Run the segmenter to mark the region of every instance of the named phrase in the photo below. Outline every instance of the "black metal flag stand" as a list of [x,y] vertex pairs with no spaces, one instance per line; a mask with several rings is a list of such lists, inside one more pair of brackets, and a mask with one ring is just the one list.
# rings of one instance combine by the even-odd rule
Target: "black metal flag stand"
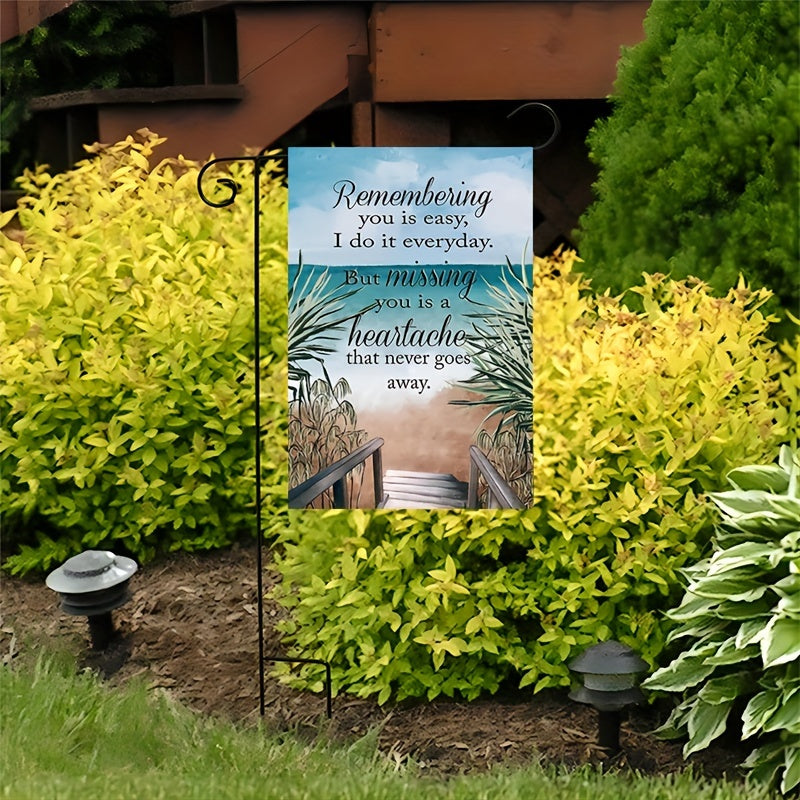
[[[253,162],[253,280],[254,318],[254,381],[255,403],[255,496],[257,551],[257,602],[259,681],[259,707],[261,716],[265,715],[265,661],[276,662],[319,664],[324,666],[326,671],[326,711],[329,719],[332,712],[331,666],[329,662],[320,659],[294,658],[264,654],[263,563],[261,455],[261,415],[260,410],[261,388],[260,309],[260,180],[262,172],[274,169],[278,161],[287,162],[286,152],[273,151],[270,155],[265,147],[256,155],[251,156],[225,157],[212,159],[201,168],[197,178],[197,191],[203,202],[214,208],[223,208],[233,204],[238,194],[239,186],[230,175],[216,178],[216,183],[227,190],[227,195],[219,200],[213,200],[204,192],[202,184],[207,172],[218,165],[236,162]],[[524,109],[540,109],[546,112],[553,126],[552,132],[545,142],[532,146],[533,151],[544,149],[554,141],[560,132],[560,121],[551,106],[538,102],[527,102],[510,113],[508,119]]]
[[224,157],[211,160],[202,167],[197,177],[197,191],[204,203],[217,209],[232,205],[238,195],[239,187],[232,177],[217,177],[216,183],[226,188],[229,194],[220,200],[213,200],[204,192],[202,184],[206,172],[217,165],[244,161],[253,163],[253,282],[254,316],[254,383],[255,405],[255,495],[257,554],[257,603],[259,682],[259,710],[262,717],[265,713],[265,662],[312,663],[326,666],[326,714],[329,719],[332,714],[331,670],[329,663],[320,659],[294,658],[272,655],[266,656],[264,650],[263,570],[262,498],[261,473],[261,367],[260,328],[260,179],[263,171],[271,168],[278,159],[286,161],[286,153],[274,153],[269,156],[264,148],[255,156]]

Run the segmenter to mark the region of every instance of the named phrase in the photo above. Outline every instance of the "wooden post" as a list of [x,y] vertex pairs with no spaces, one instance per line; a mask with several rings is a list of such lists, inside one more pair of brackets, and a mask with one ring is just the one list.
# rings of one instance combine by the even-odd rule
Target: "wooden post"
[[334,482],[333,487],[334,500],[333,507],[336,508],[346,508],[346,476]]
[[478,508],[478,486],[479,472],[477,463],[471,458],[470,461],[470,470],[468,492],[466,508],[470,509],[474,509]]
[[372,456],[373,481],[374,491],[374,498],[375,506],[378,507],[383,499],[383,486],[382,459],[381,450],[377,449]]

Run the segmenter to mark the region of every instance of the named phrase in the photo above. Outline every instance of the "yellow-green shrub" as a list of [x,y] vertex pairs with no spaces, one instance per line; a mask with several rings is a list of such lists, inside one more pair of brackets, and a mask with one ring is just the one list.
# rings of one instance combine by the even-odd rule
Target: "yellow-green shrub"
[[[676,572],[706,553],[714,514],[703,493],[723,487],[724,474],[733,467],[775,456],[780,443],[797,434],[783,383],[797,381],[784,358],[764,336],[767,322],[758,309],[768,296],[739,285],[723,299],[713,298],[701,282],[674,283],[660,276],[647,276],[638,291],[645,311],[633,314],[618,298],[592,295],[571,269],[575,256],[569,253],[536,262],[534,297],[534,504],[530,510],[503,512],[396,511],[367,513],[363,511],[297,512],[283,537],[284,551],[278,562],[284,581],[276,593],[293,612],[285,634],[298,651],[331,660],[336,689],[387,697],[453,695],[473,697],[513,675],[537,690],[569,683],[567,661],[590,644],[613,637],[631,645],[652,664],[664,646],[667,624],[658,613],[677,600],[680,588]],[[319,672],[308,666],[298,680],[314,687],[319,681]]]
[[786,361],[765,334],[769,322],[758,309],[770,296],[766,290],[752,292],[741,282],[723,298],[714,297],[701,281],[674,282],[661,275],[643,275],[644,284],[631,290],[639,294],[644,311],[635,314],[610,295],[591,296],[588,284],[572,273],[574,254],[567,253],[537,265],[534,295],[534,504],[541,514],[536,530],[545,533],[547,548],[534,545],[526,572],[529,605],[544,613],[546,635],[556,642],[578,631],[603,639],[612,636],[637,648],[651,663],[663,646],[663,623],[653,614],[678,587],[675,572],[704,553],[712,530],[713,510],[703,494],[723,487],[725,474],[733,467],[776,455],[779,445],[796,436],[798,422],[780,381],[797,381],[797,365]]
[[[26,194],[16,212],[20,229],[13,239],[1,234],[0,265],[0,501],[6,564],[17,573],[48,566],[83,548],[109,546],[147,560],[157,550],[206,548],[228,544],[243,528],[252,528],[253,476],[253,431],[252,174],[246,164],[233,169],[242,191],[232,207],[218,210],[204,205],[196,190],[198,164],[183,159],[159,161],[152,155],[162,141],[147,130],[111,147],[96,147],[97,156],[62,174],[51,175],[42,167],[19,181]],[[262,334],[264,338],[265,500],[286,494],[285,191],[279,180],[264,173],[262,189]],[[15,211],[0,218],[5,226]]]
[[781,351],[793,367],[785,370],[780,377],[782,389],[786,397],[786,404],[789,420],[794,420],[795,425],[790,425],[788,443],[795,450],[800,450],[800,424],[796,421],[800,420],[800,332],[795,337],[793,342],[786,341],[781,344]]
[[[282,535],[280,596],[293,610],[286,637],[299,651],[331,659],[337,689],[388,696],[476,695],[512,675],[538,689],[567,683],[566,661],[589,643],[614,636],[635,646],[652,663],[664,645],[665,624],[655,613],[677,598],[676,570],[702,557],[712,518],[702,493],[721,488],[729,468],[775,457],[779,443],[797,438],[797,345],[785,345],[785,358],[764,337],[766,322],[757,307],[767,296],[740,287],[715,300],[700,283],[674,283],[652,276],[639,290],[645,311],[636,315],[611,296],[594,297],[571,272],[573,255],[535,263],[534,506],[526,511],[297,512]],[[149,134],[105,149],[67,174],[51,176],[44,169],[22,181],[28,195],[20,207],[21,241],[3,237],[0,255],[0,500],[6,563],[17,572],[47,567],[86,547],[110,546],[146,559],[159,549],[220,547],[252,523],[252,433],[251,181],[246,165],[233,168],[242,192],[231,209],[210,209],[196,195],[197,165],[183,160],[148,164],[158,139]],[[268,532],[283,527],[287,479],[285,190],[265,175],[262,193],[264,491]],[[310,667],[301,679],[314,686],[319,678]]]

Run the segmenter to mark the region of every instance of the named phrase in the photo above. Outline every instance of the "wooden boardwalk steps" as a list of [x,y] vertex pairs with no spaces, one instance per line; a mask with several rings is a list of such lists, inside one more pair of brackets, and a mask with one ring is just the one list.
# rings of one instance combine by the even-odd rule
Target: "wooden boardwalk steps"
[[383,500],[378,507],[385,508],[466,508],[468,484],[455,478],[452,474],[431,473],[399,470],[386,470],[383,479]]
[[[381,449],[385,441],[378,436],[289,490],[289,508],[311,507],[315,499],[332,488],[333,499],[329,505],[334,508],[346,508],[348,502],[346,481],[349,473],[370,458],[373,483],[373,497],[380,500],[375,507],[397,509],[524,508],[525,506],[483,453],[474,445],[470,445],[470,482],[461,481],[451,474],[388,469],[384,472],[382,468]],[[479,485],[481,481],[486,485],[482,492]]]

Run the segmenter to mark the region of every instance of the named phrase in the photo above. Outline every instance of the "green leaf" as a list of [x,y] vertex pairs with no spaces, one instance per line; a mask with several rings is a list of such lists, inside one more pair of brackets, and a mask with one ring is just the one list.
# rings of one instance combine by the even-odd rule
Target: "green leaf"
[[682,621],[691,620],[700,615],[707,613],[719,604],[719,600],[715,598],[700,597],[688,591],[687,590],[680,605],[677,609],[672,609],[667,612],[666,616],[671,619],[677,621]]
[[782,615],[788,615],[797,621],[800,616],[800,594],[794,594],[784,597],[782,597],[778,604],[777,609],[778,613]]
[[698,684],[711,674],[715,669],[714,665],[708,664],[706,657],[716,650],[717,645],[710,645],[693,655],[683,653],[668,666],[658,670],[641,684],[649,690],[672,691],[682,691]]
[[685,759],[692,753],[704,749],[716,738],[724,732],[728,715],[733,704],[732,700],[715,704],[708,703],[698,700],[687,717],[687,725],[690,739],[682,750]]
[[800,689],[796,689],[787,696],[782,697],[780,705],[764,722],[762,726],[763,730],[767,732],[778,730],[788,730],[794,733],[800,733]]
[[674,708],[672,710],[669,717],[662,725],[657,728],[655,732],[659,737],[667,739],[675,739],[683,737],[685,733],[685,729],[686,719],[695,701],[694,697],[690,700],[684,701]]
[[754,749],[744,762],[743,766],[750,771],[748,778],[752,782],[766,786],[774,785],[777,780],[780,770],[784,764],[783,751],[784,747],[781,742],[772,742]]
[[365,593],[358,589],[354,589],[349,592],[336,603],[337,607],[342,607],[355,604],[366,597]]
[[782,514],[771,511],[763,511],[738,517],[735,521],[735,527],[751,535],[766,536],[773,538],[793,532],[797,527],[797,521]]
[[728,620],[752,620],[758,618],[768,618],[774,605],[769,597],[763,596],[757,600],[751,602],[745,601],[727,601],[721,602],[714,612],[718,618]]
[[743,623],[736,635],[735,640],[735,644],[737,649],[743,650],[750,645],[755,644],[759,644],[762,639],[765,632],[766,623],[761,619],[754,619]]
[[706,575],[715,575],[730,570],[757,564],[763,564],[767,563],[776,550],[775,546],[754,542],[745,542],[717,552],[710,560]]
[[794,746],[790,745],[785,748],[785,769],[783,777],[781,781],[781,792],[785,795],[787,795],[800,784],[800,746],[796,745]]
[[726,476],[728,481],[741,490],[757,490],[782,494],[787,491],[789,483],[789,477],[786,471],[777,465],[760,466],[759,464],[732,469]]
[[[539,678],[539,674],[537,670],[532,669],[525,672],[519,683],[519,688],[523,688],[533,683]],[[540,679],[536,686],[543,682],[546,686],[548,684],[550,679],[548,677],[540,678]],[[538,690],[534,689],[534,693]]]
[[692,591],[699,596],[721,600],[746,602],[750,602],[760,599],[768,590],[768,585],[759,585],[752,575],[743,574],[742,570],[736,570],[737,576],[724,575],[701,580],[692,585]]
[[779,705],[783,694],[778,689],[768,689],[754,696],[748,703],[742,715],[743,726],[742,731],[742,740],[746,739],[763,728],[764,723]]
[[695,624],[686,623],[672,631],[668,637],[667,643],[670,643],[678,639],[688,637],[693,639],[700,640],[711,634],[717,633],[725,628],[727,623],[712,616],[704,617],[701,616]]
[[795,531],[800,527],[800,498],[791,497],[786,495],[767,495],[767,504],[771,507],[774,512],[793,524]]
[[358,570],[357,564],[351,556],[346,554],[342,557],[341,564],[342,576],[349,581],[354,581],[356,578]]
[[716,492],[709,493],[708,497],[716,504],[724,515],[734,522],[740,517],[764,512],[772,495],[767,491],[746,490],[733,490],[735,491]]
[[800,574],[791,574],[786,576],[776,583],[775,582],[774,587],[779,595],[786,597],[800,593]]
[[483,626],[483,619],[482,615],[478,614],[470,618],[467,622],[465,628],[465,632],[468,636],[473,634],[479,631]]
[[731,701],[744,692],[753,682],[749,671],[741,671],[724,676],[708,680],[699,691],[698,696],[703,702],[714,705]]
[[391,686],[386,684],[381,690],[378,695],[377,701],[379,705],[382,705],[388,701],[391,696]]
[[761,650],[764,667],[771,667],[797,660],[800,656],[800,620],[789,618],[779,618],[775,617],[768,623],[761,641]]
[[717,651],[708,657],[708,664],[716,666],[725,666],[733,664],[742,664],[759,655],[759,647],[754,644],[741,649],[737,644],[735,637],[731,637],[720,645]]

